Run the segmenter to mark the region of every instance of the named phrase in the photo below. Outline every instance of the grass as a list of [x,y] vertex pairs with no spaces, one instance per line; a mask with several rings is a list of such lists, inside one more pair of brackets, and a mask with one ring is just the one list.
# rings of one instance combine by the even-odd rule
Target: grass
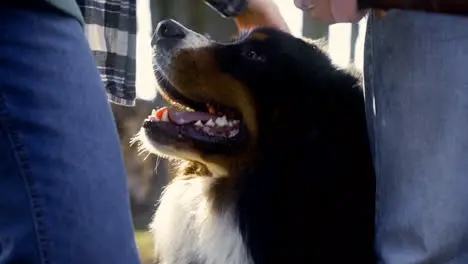
[[149,264],[153,263],[153,245],[152,238],[150,233],[145,231],[140,231],[136,230],[135,233],[136,242],[138,247],[139,252],[141,261],[142,264]]

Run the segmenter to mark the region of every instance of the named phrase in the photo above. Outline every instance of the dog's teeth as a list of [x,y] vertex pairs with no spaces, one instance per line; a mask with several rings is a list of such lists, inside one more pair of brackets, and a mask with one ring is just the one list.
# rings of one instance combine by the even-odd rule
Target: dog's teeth
[[237,135],[239,132],[239,131],[240,130],[237,129],[229,131],[229,137],[233,137]]
[[199,127],[203,126],[203,124],[199,119],[194,125]]
[[239,124],[241,122],[238,120],[234,120],[231,122],[235,125]]
[[162,116],[161,121],[166,122],[168,122],[169,121],[168,116],[168,110],[166,109],[167,110],[163,112]]
[[149,119],[152,121],[160,121],[160,119],[156,116],[152,115],[154,116],[149,116]]
[[212,119],[211,119],[204,124],[207,126],[214,127],[215,125],[215,124]]
[[212,131],[211,131],[210,127],[205,127],[207,126],[203,127],[203,131],[208,134],[211,135],[212,135]]
[[223,127],[228,124],[226,116],[222,116],[224,117],[218,117],[215,122],[217,126],[222,127]]
[[233,126],[233,122],[232,121],[228,121],[228,126],[231,127]]
[[151,116],[155,116],[156,112],[156,111],[154,108],[151,113]]

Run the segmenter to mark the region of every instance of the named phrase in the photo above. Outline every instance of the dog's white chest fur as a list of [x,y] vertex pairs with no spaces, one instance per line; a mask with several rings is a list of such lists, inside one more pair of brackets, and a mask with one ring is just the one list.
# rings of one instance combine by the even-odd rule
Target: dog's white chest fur
[[213,179],[200,177],[186,180],[176,180],[167,187],[163,195],[158,209],[154,217],[151,227],[155,244],[155,252],[161,264],[249,264],[253,263],[245,246],[237,224],[234,213],[232,208],[220,213],[212,211],[211,203],[205,194],[209,186],[213,183]]

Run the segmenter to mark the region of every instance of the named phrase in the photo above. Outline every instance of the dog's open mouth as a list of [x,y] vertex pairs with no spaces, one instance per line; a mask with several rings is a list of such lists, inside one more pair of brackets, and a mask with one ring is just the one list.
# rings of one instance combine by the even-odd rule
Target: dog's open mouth
[[193,147],[218,152],[216,153],[224,152],[228,153],[236,148],[243,146],[247,139],[246,129],[242,121],[242,117],[237,110],[224,106],[220,105],[215,102],[199,102],[186,97],[179,93],[161,74],[157,74],[161,92],[164,98],[172,104],[188,110],[178,111],[165,107],[153,110],[152,112],[144,122],[144,127],[148,136],[154,141],[159,143],[172,144],[176,143],[183,144],[189,144]]

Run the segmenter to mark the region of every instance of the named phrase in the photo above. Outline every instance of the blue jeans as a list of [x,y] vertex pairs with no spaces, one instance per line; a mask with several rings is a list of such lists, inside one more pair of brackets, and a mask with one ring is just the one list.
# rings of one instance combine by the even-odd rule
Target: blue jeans
[[139,262],[134,237],[122,157],[117,132],[101,81],[82,29],[77,21],[43,7],[37,6],[24,11],[11,8],[0,8],[0,255],[0,263],[20,263],[115,264],[119,263],[132,264]]
[[390,264],[428,263],[435,264],[468,264],[468,18],[414,12],[392,11],[382,18],[369,16],[365,52],[365,74],[366,104],[377,179],[376,249],[383,263]]

